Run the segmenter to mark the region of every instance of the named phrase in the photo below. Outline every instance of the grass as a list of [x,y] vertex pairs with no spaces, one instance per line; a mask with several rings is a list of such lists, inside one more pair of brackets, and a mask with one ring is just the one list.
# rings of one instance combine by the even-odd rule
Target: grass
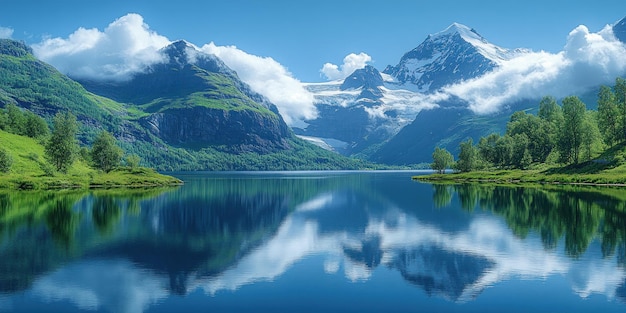
[[545,170],[507,170],[485,171],[478,171],[466,173],[436,174],[421,176],[416,176],[412,178],[422,181],[458,183],[469,182],[476,182],[498,184],[569,184],[592,185],[621,185],[626,186],[626,165],[621,165],[611,169],[602,170],[591,173],[572,171],[563,172],[559,171],[562,168],[552,168]]
[[106,188],[119,187],[146,187],[180,185],[181,181],[173,177],[160,174],[150,168],[138,168],[134,169],[122,167],[107,173],[90,168],[83,160],[76,160],[67,173],[56,173],[52,175],[47,174],[44,170],[46,163],[44,156],[44,148],[37,140],[0,131],[0,145],[13,157],[13,165],[8,173],[0,173],[0,190],[35,190],[68,189]]
[[441,174],[435,174],[413,177],[413,179],[432,182],[451,183],[476,182],[498,184],[553,184],[626,186],[626,143],[622,143],[607,150],[594,159],[586,162],[564,166],[550,166],[546,164],[537,164],[528,170],[495,170],[477,171],[465,173]]

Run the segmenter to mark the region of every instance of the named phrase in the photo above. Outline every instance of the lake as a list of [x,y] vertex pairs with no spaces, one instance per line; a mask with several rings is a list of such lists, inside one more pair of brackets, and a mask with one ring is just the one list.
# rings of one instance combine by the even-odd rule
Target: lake
[[626,189],[615,188],[568,187],[546,186],[532,188],[471,185],[446,186],[415,182],[410,179],[419,172],[376,172],[311,172],[175,173],[186,185],[170,189],[144,190],[96,190],[84,193],[68,192],[14,193],[0,194],[0,312],[469,312],[626,312]]

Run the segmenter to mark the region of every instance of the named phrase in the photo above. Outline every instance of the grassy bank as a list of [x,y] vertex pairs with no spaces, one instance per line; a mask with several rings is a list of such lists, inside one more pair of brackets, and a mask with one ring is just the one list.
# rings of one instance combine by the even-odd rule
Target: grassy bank
[[11,155],[13,162],[9,172],[0,174],[0,190],[27,190],[72,189],[127,187],[146,187],[179,185],[183,182],[171,176],[162,175],[151,169],[139,167],[134,169],[122,167],[107,173],[93,169],[82,160],[77,160],[66,173],[51,173],[44,157],[44,147],[34,139],[0,131],[0,145]]
[[621,166],[616,168],[608,170],[602,170],[595,172],[590,172],[570,170],[563,170],[559,168],[554,168],[543,170],[508,170],[486,171],[478,171],[465,173],[435,174],[412,177],[417,180],[430,182],[453,183],[479,182],[483,183],[504,184],[568,184],[591,185],[603,185],[626,186],[626,166]]

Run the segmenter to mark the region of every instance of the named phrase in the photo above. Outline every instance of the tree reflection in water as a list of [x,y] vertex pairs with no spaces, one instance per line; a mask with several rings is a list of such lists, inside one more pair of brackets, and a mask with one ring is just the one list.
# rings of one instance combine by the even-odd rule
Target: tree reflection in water
[[442,199],[448,199],[452,187],[464,210],[472,211],[478,208],[501,215],[515,235],[523,239],[532,231],[539,234],[545,249],[555,249],[559,240],[564,237],[566,254],[576,259],[586,252],[594,237],[598,236],[601,240],[602,255],[607,258],[618,252],[618,262],[626,266],[624,255],[626,240],[626,200],[615,196],[615,190],[606,188],[595,189],[587,187],[518,187],[484,186],[477,184],[464,184],[451,187],[447,185],[433,185],[433,198],[436,203],[440,203]]

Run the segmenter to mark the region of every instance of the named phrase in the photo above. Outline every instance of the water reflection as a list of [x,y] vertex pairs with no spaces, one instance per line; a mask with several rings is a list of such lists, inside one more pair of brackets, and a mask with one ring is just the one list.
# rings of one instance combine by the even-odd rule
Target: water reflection
[[420,290],[424,295],[467,304],[489,288],[510,280],[548,280],[556,276],[566,277],[571,282],[571,290],[584,299],[595,293],[626,302],[625,244],[626,226],[624,219],[626,203],[618,190],[581,188],[516,188],[470,185],[430,185],[410,182],[410,174],[346,173],[270,173],[240,174],[181,175],[187,185],[176,189],[156,191],[18,194],[0,194],[0,293],[0,302],[14,308],[11,298],[24,294],[33,301],[54,302],[67,299],[78,309],[135,312],[147,310],[173,295],[189,295],[198,289],[215,298],[262,281],[278,286],[283,276],[309,258],[321,258],[324,273],[345,277],[345,285],[326,286],[331,293],[344,291],[355,282],[365,283],[373,289],[386,287],[373,285],[381,271],[390,270],[414,292]]

